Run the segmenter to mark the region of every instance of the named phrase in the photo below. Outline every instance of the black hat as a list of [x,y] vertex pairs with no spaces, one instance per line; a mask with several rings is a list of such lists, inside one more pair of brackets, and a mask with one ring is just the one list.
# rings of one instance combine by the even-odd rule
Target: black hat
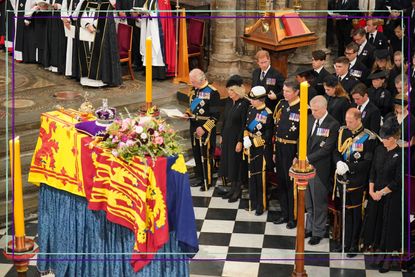
[[311,67],[303,66],[299,66],[295,72],[294,71],[294,76],[301,75],[307,73],[311,73],[312,69]]
[[407,106],[408,104],[408,97],[406,95],[398,94],[393,100],[393,104],[398,105],[402,105]]
[[396,136],[400,131],[400,126],[397,120],[396,116],[392,116],[388,118],[387,118],[383,124],[380,130],[379,135],[382,139],[391,138],[389,137]]
[[250,91],[248,94],[248,98],[254,100],[262,99],[266,97],[267,93],[266,94],[266,89],[262,86],[254,86]]
[[389,51],[386,49],[379,49],[374,51],[374,55],[376,59],[387,59],[389,56]]
[[243,84],[243,80],[241,76],[239,75],[235,75],[231,76],[228,80],[226,84],[227,89],[228,88],[232,86],[242,86]]
[[377,79],[385,79],[387,76],[387,72],[383,70],[376,70],[370,74],[367,78],[370,80]]

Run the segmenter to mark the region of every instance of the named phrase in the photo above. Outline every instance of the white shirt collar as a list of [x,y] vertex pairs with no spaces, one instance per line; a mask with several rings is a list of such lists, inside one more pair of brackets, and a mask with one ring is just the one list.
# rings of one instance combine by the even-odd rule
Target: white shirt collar
[[361,113],[365,108],[369,102],[370,99],[369,98],[365,101],[367,102],[365,102],[361,105],[360,109]]
[[373,31],[375,32],[369,33],[369,39],[372,34],[375,40],[378,30],[377,32],[377,30]]
[[[319,123],[320,127],[323,121],[324,121],[328,114],[327,110],[326,112],[322,118],[318,119]],[[317,121],[318,120],[314,121],[317,122]]]
[[266,75],[268,71],[271,67],[271,65],[269,65],[265,71],[261,71],[261,73],[264,72],[265,74]]
[[358,54],[359,56],[361,54],[367,42],[367,38],[359,47]]
[[346,72],[346,74],[340,76],[341,81],[347,76],[348,72]]
[[355,64],[357,60],[357,57],[349,63],[349,68],[352,68]]
[[313,70],[319,74],[323,68],[325,66],[321,66],[320,68]]

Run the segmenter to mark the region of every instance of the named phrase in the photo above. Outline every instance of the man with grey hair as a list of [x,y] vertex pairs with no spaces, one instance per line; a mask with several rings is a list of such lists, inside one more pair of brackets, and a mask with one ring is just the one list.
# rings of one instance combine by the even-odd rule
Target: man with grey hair
[[209,188],[212,184],[212,170],[214,150],[216,145],[216,124],[220,115],[219,104],[220,106],[220,96],[217,90],[209,84],[203,71],[197,68],[190,71],[189,76],[190,81],[193,87],[189,94],[189,108],[186,112],[190,119],[190,135],[193,153],[196,165],[195,174],[201,181],[191,186],[201,186],[201,190],[203,191]]
[[330,176],[333,171],[332,154],[336,145],[338,134],[339,124],[327,111],[327,101],[324,96],[318,95],[311,99],[310,104],[312,115],[309,116],[308,132],[307,159],[311,165],[315,166],[316,172],[316,176],[309,181],[309,185],[306,194],[306,209],[307,213],[306,224],[306,232],[305,237],[311,237],[308,243],[311,245],[319,244],[326,232],[327,211],[328,205],[327,200],[327,196],[330,190]]

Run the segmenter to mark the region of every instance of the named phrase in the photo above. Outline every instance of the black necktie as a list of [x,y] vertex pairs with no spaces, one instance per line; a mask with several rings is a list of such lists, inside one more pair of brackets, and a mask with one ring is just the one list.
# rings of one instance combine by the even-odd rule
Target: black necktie
[[310,148],[312,146],[313,142],[316,137],[317,131],[319,127],[319,121],[318,119],[315,123],[315,127],[314,130],[313,130],[309,140],[309,142]]
[[361,110],[361,105],[358,105],[357,108],[360,112]]
[[260,77],[261,82],[263,80],[265,76],[265,72],[263,71],[262,70]]
[[374,43],[374,37],[372,33],[371,32],[369,39],[369,43],[373,45]]

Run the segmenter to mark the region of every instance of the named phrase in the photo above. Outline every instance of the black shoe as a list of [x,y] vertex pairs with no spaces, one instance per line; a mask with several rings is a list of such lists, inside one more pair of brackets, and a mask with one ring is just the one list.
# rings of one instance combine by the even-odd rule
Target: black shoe
[[205,185],[204,184],[204,183],[202,180],[201,182],[195,183],[190,184],[191,187],[197,187]]
[[231,188],[228,186],[221,185],[216,187],[217,188],[216,190],[219,196],[223,196],[229,192]]
[[294,221],[289,221],[286,226],[287,229],[292,229],[296,228],[296,222]]
[[280,224],[287,223],[288,221],[288,219],[282,216],[278,217],[275,221],[274,219],[273,223],[278,225]]
[[[339,245],[337,245],[332,251],[332,252],[341,253],[343,249],[341,244]],[[350,251],[347,250],[349,249],[345,247],[344,250],[345,253]]]
[[352,258],[357,256],[358,249],[355,247],[349,247],[351,248],[347,251],[351,253],[347,253],[346,257],[348,258]]
[[232,189],[226,193],[222,196],[222,199],[228,199],[232,197],[230,196],[232,196],[234,192],[233,193]]
[[312,232],[310,231],[306,232],[305,231],[305,236],[303,237],[307,238],[312,237]]
[[210,189],[211,185],[207,185],[206,188],[204,184],[200,187],[200,191],[205,191]]
[[230,203],[236,202],[240,197],[241,195],[241,190],[237,188],[236,187],[235,192],[234,190],[231,196],[228,201]]
[[322,238],[323,237],[316,236],[312,236],[308,242],[309,245],[315,245],[319,244]]
[[264,212],[263,208],[257,208],[255,214],[257,216],[259,216],[263,214]]
[[385,255],[385,260],[384,260],[382,265],[379,269],[379,273],[385,273],[390,271],[391,262],[390,258],[392,257],[389,255]]

